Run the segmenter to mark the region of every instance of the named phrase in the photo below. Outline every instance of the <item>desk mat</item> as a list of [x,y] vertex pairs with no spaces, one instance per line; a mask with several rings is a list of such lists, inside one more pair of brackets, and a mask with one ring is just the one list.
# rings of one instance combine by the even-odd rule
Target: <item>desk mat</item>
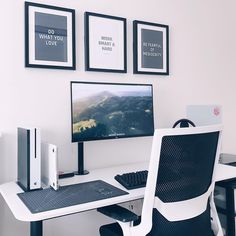
[[32,213],[37,213],[75,205],[91,202],[119,196],[128,194],[128,193],[105,182],[100,180],[94,181],[59,187],[59,190],[56,191],[51,188],[21,193],[18,194],[19,197],[24,203]]

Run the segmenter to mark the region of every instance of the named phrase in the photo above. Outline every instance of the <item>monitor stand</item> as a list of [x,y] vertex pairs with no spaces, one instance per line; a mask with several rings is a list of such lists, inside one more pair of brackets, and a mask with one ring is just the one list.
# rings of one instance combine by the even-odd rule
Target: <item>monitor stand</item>
[[78,172],[75,172],[76,175],[84,175],[89,174],[89,171],[85,170],[84,169],[84,143],[82,142],[83,143],[78,143]]

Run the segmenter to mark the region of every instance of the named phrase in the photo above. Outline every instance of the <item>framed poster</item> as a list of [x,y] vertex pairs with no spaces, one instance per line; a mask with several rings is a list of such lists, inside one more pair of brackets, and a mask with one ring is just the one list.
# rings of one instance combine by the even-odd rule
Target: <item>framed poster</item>
[[47,68],[76,70],[75,42],[75,10],[52,6],[28,2],[25,2],[25,66],[28,67]]
[[127,73],[127,60],[126,23],[126,19],[124,18],[117,17],[88,12],[85,12],[85,70],[90,71],[114,72],[123,73]]
[[138,21],[133,21],[133,31],[134,47],[133,51],[134,67],[134,74],[152,74],[165,75],[169,75],[169,27],[166,25],[157,24],[153,23]]

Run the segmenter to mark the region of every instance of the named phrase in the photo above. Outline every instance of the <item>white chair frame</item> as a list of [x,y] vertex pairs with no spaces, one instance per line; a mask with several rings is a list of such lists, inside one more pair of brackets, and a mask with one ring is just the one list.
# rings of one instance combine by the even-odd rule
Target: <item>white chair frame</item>
[[[215,206],[213,193],[214,191],[216,166],[218,162],[219,158],[221,143],[222,129],[222,125],[216,125],[212,126],[206,126],[190,128],[162,129],[156,129],[154,135],[149,166],[149,170],[145,192],[140,224],[134,227],[132,222],[125,223],[123,222],[117,221],[121,227],[123,232],[123,236],[143,236],[147,234],[151,231],[152,225],[152,218],[153,208],[156,208],[164,217],[170,221],[174,221],[183,220],[189,219],[199,215],[205,211],[207,207],[208,198],[210,199],[211,215],[212,219],[213,219],[211,223],[213,232],[214,232],[215,236],[223,236],[223,232],[220,223]],[[161,149],[162,140],[164,136],[179,135],[186,135],[206,133],[216,132],[218,131],[220,132],[216,154],[215,162],[213,170],[212,181],[210,186],[206,192],[200,196],[188,200],[170,203],[166,203],[162,202],[159,198],[155,196],[157,178],[158,174],[159,164]]]

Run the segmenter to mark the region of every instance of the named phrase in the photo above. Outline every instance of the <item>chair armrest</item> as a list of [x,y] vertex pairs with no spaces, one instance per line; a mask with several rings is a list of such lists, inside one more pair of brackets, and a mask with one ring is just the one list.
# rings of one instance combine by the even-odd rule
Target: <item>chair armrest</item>
[[139,216],[125,208],[122,207],[118,205],[111,205],[106,207],[98,208],[97,211],[107,216],[119,221],[124,222],[128,222],[135,221],[139,219]]

